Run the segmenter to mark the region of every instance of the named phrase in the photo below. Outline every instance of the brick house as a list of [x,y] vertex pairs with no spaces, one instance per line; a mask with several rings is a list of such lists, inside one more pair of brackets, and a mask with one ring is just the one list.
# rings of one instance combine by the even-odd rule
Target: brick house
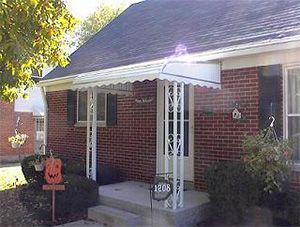
[[[131,6],[71,55],[71,64],[65,68],[58,67],[45,76],[39,85],[45,88],[47,100],[48,145],[62,157],[86,161],[87,176],[95,179],[96,171],[96,163],[113,165],[121,170],[125,179],[148,182],[153,180],[154,174],[170,170],[177,174],[175,178],[193,183],[196,190],[206,190],[203,175],[204,169],[212,163],[225,160],[239,160],[243,155],[241,144],[245,133],[255,133],[269,125],[268,117],[272,115],[276,118],[275,126],[278,135],[297,141],[295,148],[295,163],[292,175],[292,187],[300,187],[300,140],[299,136],[300,112],[300,101],[298,93],[300,89],[300,2],[293,0],[273,0],[237,1],[233,0],[211,1],[152,1],[148,0]],[[238,119],[233,119],[232,112],[236,109],[242,116]],[[177,135],[177,141],[173,139],[173,133]]]
[[[18,161],[20,154],[20,158],[29,155],[33,154],[38,151],[39,144],[43,143],[43,130],[44,124],[43,120],[44,110],[42,98],[39,88],[36,87],[28,91],[29,99],[25,100],[21,98],[16,99],[13,103],[3,102],[5,101],[0,101],[0,163]],[[20,133],[24,133],[29,136],[25,144],[18,149],[12,148],[8,138],[14,135],[16,126],[18,119],[20,120],[19,129]]]

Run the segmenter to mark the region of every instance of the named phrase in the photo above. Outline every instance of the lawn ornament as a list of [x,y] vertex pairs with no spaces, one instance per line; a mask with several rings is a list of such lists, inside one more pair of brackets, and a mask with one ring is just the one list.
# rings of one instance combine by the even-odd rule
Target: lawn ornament
[[54,224],[55,220],[55,191],[60,190],[60,191],[64,191],[65,189],[65,185],[61,184],[62,180],[61,170],[62,166],[62,162],[60,159],[56,158],[53,157],[51,151],[50,153],[51,157],[45,160],[45,164],[45,173],[44,178],[48,184],[44,185],[43,186],[43,190],[53,191],[52,192],[52,221]]
[[50,184],[59,184],[62,180],[61,170],[62,166],[62,162],[61,160],[56,158],[51,157],[45,161],[45,173],[44,177],[47,183]]

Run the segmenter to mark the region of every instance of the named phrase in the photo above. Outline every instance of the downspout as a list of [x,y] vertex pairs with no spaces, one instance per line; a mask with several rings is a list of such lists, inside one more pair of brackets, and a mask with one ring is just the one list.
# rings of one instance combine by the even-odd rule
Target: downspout
[[42,98],[44,106],[44,140],[43,142],[45,146],[43,146],[43,153],[46,154],[46,149],[48,141],[48,107],[46,95],[46,88],[42,86],[41,85],[40,89],[42,96]]

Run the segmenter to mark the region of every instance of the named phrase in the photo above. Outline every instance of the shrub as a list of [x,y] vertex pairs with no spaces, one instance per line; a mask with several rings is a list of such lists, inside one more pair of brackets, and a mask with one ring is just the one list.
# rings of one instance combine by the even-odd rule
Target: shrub
[[57,212],[58,216],[66,218],[68,217],[72,217],[73,213],[81,212],[89,207],[96,205],[98,202],[98,185],[95,181],[88,179],[85,177],[73,174],[63,176],[65,187],[65,191],[57,191]]
[[66,160],[64,163],[63,173],[68,174],[74,174],[82,176],[86,176],[85,171],[85,163],[83,162],[78,161],[74,161]]
[[247,211],[247,208],[255,204],[258,200],[260,196],[260,191],[261,185],[260,180],[254,177],[247,172],[245,164],[241,162],[229,161],[227,162],[222,162],[216,163],[210,166],[205,170],[204,175],[206,182],[211,204],[212,213],[218,218],[227,223],[239,223],[243,220],[245,212]]
[[253,136],[247,136],[243,142],[243,149],[248,154],[244,157],[244,161],[248,163],[249,170],[256,175],[260,175],[264,181],[264,190],[269,193],[276,191],[281,189],[285,182],[288,178],[289,174],[292,164],[292,150],[289,142],[284,140],[280,141],[275,139],[270,139],[267,135],[265,130]]
[[[80,219],[86,218],[87,208],[96,205],[98,202],[98,184],[94,181],[78,175],[63,175],[63,179],[65,186],[65,191],[56,191],[56,217],[58,221],[56,224],[74,221]],[[51,208],[52,195],[51,191],[43,191],[41,186],[34,182],[29,184],[28,184],[22,188],[19,196],[24,206],[28,209],[34,213],[36,219],[43,220],[43,222],[48,219],[50,222],[51,214],[50,212]]]
[[35,171],[35,166],[34,168],[35,160],[36,160],[41,157],[43,158],[47,157],[43,155],[42,156],[38,155],[32,155],[24,158],[21,163],[21,166],[23,174],[27,182],[30,183],[36,182],[40,184],[41,186],[44,182],[44,171]]

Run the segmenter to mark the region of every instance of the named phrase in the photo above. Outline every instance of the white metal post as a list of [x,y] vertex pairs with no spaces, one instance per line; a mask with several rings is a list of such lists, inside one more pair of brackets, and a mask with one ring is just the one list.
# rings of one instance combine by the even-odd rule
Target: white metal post
[[[169,200],[165,201],[165,207],[169,207],[173,209],[176,209],[183,206],[184,199],[183,195],[184,185],[184,83],[177,84],[177,82],[171,82],[165,81],[164,85],[165,89],[165,110],[164,114],[165,118],[165,123],[164,127],[165,133],[165,143],[164,147],[165,157],[165,173],[170,173],[170,167],[172,168],[173,182],[173,190],[172,195]],[[169,128],[169,115],[171,112],[173,115],[173,131],[174,132],[170,133]],[[178,113],[180,114],[180,118],[178,118]],[[171,159],[170,155],[174,156]]]
[[177,163],[178,155],[177,157],[178,151],[178,139],[177,120],[178,101],[177,92],[177,82],[173,82],[173,99],[174,103],[173,112],[173,201],[172,208],[175,209],[177,208],[178,195],[177,192]]
[[[169,81],[165,80],[164,82],[164,86],[165,90],[164,89],[165,97],[165,109],[164,113],[165,119],[164,126],[165,136],[164,150],[165,166],[164,164],[165,169],[165,173],[168,173],[169,171],[169,158],[170,160],[169,153]],[[169,207],[168,206],[168,201],[165,201],[165,208]],[[165,178],[168,179],[168,177],[166,174]]]
[[92,137],[91,132],[91,97],[92,93],[90,87],[87,92],[87,131],[86,148],[86,177],[89,178],[91,177],[90,172],[90,162],[91,144],[91,139],[92,141],[91,135]]
[[92,156],[92,163],[91,161],[92,166],[91,171],[91,178],[96,181],[96,171],[97,161],[96,163],[97,151],[97,88],[93,88],[92,94],[93,98],[92,103],[92,108],[93,112],[92,119],[92,153],[91,158]]
[[180,189],[179,187],[180,195],[180,200],[179,207],[183,207],[184,195],[183,191],[184,189],[184,83],[181,83],[180,86],[180,94],[179,92],[180,98],[180,109],[179,107],[180,115],[180,156]]

